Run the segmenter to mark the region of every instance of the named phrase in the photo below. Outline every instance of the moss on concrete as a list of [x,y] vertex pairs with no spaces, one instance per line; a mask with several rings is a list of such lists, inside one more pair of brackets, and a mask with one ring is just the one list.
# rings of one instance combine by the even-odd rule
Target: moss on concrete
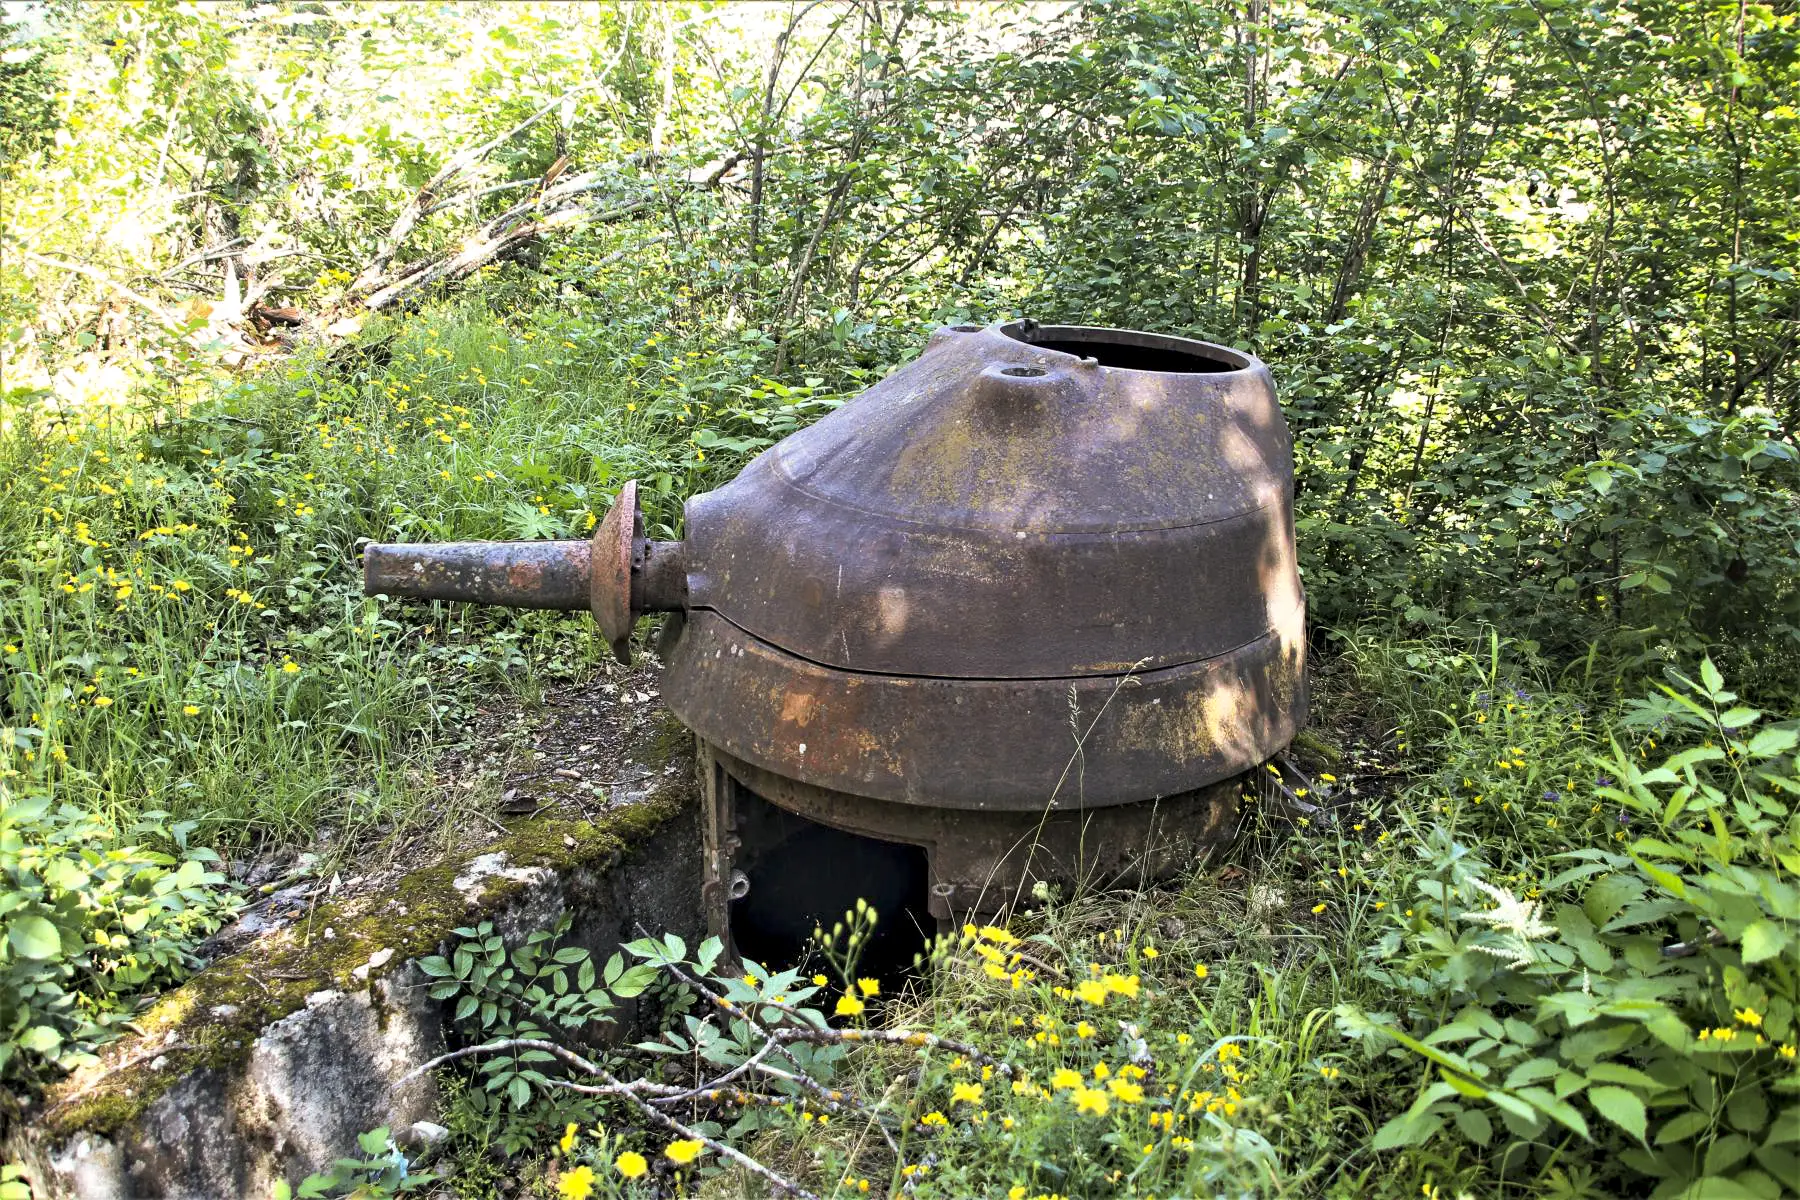
[[[135,1021],[142,1035],[111,1047],[99,1079],[82,1072],[47,1093],[41,1127],[59,1141],[80,1132],[111,1134],[127,1126],[180,1079],[199,1069],[228,1070],[243,1062],[263,1028],[305,1007],[307,996],[325,990],[360,991],[419,957],[438,952],[454,929],[470,921],[472,908],[488,911],[501,907],[528,883],[502,877],[490,877],[474,901],[454,883],[478,856],[505,853],[508,867],[541,867],[558,873],[611,867],[687,806],[693,793],[689,772],[677,772],[649,798],[593,821],[519,820],[500,841],[405,876],[388,892],[320,906],[310,917],[262,938],[243,951],[208,968],[157,1001]],[[392,957],[361,981],[351,974],[379,950],[393,949]]]

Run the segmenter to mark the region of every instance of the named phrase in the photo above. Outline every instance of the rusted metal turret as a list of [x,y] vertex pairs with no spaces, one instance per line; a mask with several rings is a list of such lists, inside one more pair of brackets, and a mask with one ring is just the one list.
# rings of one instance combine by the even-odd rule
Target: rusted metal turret
[[[767,450],[728,485],[687,501],[684,542],[645,541],[629,483],[591,541],[368,547],[368,592],[557,609],[589,608],[622,662],[639,615],[669,611],[663,695],[728,783],[827,825],[927,848],[938,915],[979,907],[1035,877],[1071,875],[1073,860],[1157,871],[1229,834],[1238,777],[1285,745],[1305,718],[1304,599],[1294,559],[1291,446],[1266,367],[1247,355],[1206,343],[1131,331],[1023,323],[939,329],[920,357],[822,421]],[[739,837],[722,809],[709,829],[709,876],[726,889]]]

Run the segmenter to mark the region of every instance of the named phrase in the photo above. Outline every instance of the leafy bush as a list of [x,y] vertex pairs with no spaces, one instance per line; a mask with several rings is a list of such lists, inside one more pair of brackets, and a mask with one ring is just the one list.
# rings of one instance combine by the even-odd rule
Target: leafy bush
[[163,824],[161,814],[148,814],[129,828],[127,835],[174,847],[172,854],[137,842],[118,846],[118,832],[101,817],[37,794],[15,795],[0,781],[0,949],[0,1079],[28,1080],[90,1061],[94,1048],[117,1033],[134,996],[172,981],[194,965],[193,945],[231,914],[237,903],[213,865],[219,860],[211,849],[186,845],[191,823]]
[[[1394,912],[1366,970],[1401,1009],[1393,1014],[1341,1006],[1340,1027],[1376,1054],[1398,1045],[1429,1063],[1415,1102],[1378,1131],[1373,1146],[1386,1150],[1453,1136],[1494,1152],[1494,1162],[1509,1175],[1542,1169],[1589,1142],[1579,1155],[1622,1189],[1674,1197],[1697,1185],[1708,1195],[1777,1196],[1800,1172],[1800,1074],[1796,1062],[1800,989],[1793,948],[1800,937],[1800,775],[1792,756],[1798,735],[1790,725],[1756,728],[1765,714],[1738,705],[1709,659],[1696,681],[1677,675],[1662,697],[1633,705],[1619,728],[1643,733],[1641,745],[1596,756],[1596,795],[1608,802],[1604,843],[1554,854],[1569,866],[1522,896],[1492,881],[1493,868],[1441,826],[1427,839],[1402,912]],[[1662,737],[1685,746],[1651,767],[1647,758]]]
[[[573,1030],[591,1033],[598,1024],[611,1023],[616,1000],[638,997],[656,976],[653,967],[626,967],[616,952],[601,971],[582,946],[556,946],[566,935],[573,919],[565,913],[552,928],[533,931],[510,953],[491,921],[453,931],[460,941],[449,956],[434,955],[421,960],[421,969],[434,980],[429,993],[434,999],[457,999],[451,1018],[465,1035],[475,1041],[522,1039],[564,1042]],[[534,1093],[552,1087],[542,1068],[555,1060],[549,1052],[536,1049],[516,1049],[483,1062],[484,1088],[495,1097],[505,1097],[514,1112],[525,1110]]]

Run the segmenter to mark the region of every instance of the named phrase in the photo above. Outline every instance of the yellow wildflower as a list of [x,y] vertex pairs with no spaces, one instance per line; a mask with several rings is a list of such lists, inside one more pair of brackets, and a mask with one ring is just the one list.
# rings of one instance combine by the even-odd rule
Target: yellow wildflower
[[1075,987],[1075,996],[1085,1003],[1093,1005],[1103,1005],[1108,997],[1109,991],[1105,984],[1097,980],[1083,980]]
[[1052,1076],[1051,1081],[1052,1087],[1059,1090],[1081,1087],[1084,1078],[1073,1069],[1065,1067],[1057,1070]]
[[620,1154],[614,1161],[614,1168],[619,1174],[628,1179],[634,1179],[644,1175],[648,1168],[648,1163],[644,1156],[634,1151],[627,1151]]
[[984,1089],[982,1084],[971,1082],[958,1082],[953,1086],[952,1103],[963,1103],[978,1104],[982,1098]]
[[1109,1110],[1109,1101],[1107,1093],[1100,1089],[1082,1087],[1073,1092],[1078,1113],[1090,1113],[1097,1116],[1104,1116]]
[[567,1154],[573,1149],[578,1140],[578,1123],[571,1122],[566,1125],[565,1132],[559,1143],[562,1154]]
[[679,1165],[686,1165],[694,1161],[705,1149],[704,1143],[696,1139],[680,1139],[670,1143],[665,1147],[664,1155],[673,1162]]
[[1108,1087],[1111,1092],[1121,1103],[1134,1105],[1140,1103],[1143,1098],[1143,1091],[1140,1085],[1115,1078],[1109,1082]]
[[865,1003],[848,993],[838,998],[835,1008],[835,1015],[842,1016],[853,1016],[860,1015],[865,1009]]
[[1205,963],[1195,965],[1193,970],[1196,977],[1201,980],[1205,980],[1210,974],[1209,968]]
[[594,1173],[588,1165],[580,1165],[562,1173],[557,1183],[558,1195],[565,1200],[585,1200],[592,1195],[594,1184]]
[[871,978],[858,978],[857,987],[863,997],[873,997],[879,994],[880,986],[878,980]]

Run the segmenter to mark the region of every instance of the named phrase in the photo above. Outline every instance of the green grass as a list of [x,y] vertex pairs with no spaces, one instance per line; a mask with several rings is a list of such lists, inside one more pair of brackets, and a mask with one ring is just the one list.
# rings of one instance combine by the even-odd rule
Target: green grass
[[200,837],[223,844],[304,842],[321,830],[403,829],[425,803],[417,769],[469,713],[472,698],[496,686],[526,688],[595,667],[595,642],[584,618],[378,603],[360,596],[359,541],[584,537],[626,478],[645,481],[652,523],[668,530],[679,521],[679,497],[727,478],[744,456],[822,405],[812,389],[760,386],[752,371],[759,345],[690,351],[644,329],[651,319],[604,321],[541,311],[522,317],[473,302],[366,329],[361,338],[175,401],[153,387],[136,408],[85,414],[35,407],[38,398],[13,396],[0,416],[0,663],[0,776],[119,817],[155,809],[200,822]]

